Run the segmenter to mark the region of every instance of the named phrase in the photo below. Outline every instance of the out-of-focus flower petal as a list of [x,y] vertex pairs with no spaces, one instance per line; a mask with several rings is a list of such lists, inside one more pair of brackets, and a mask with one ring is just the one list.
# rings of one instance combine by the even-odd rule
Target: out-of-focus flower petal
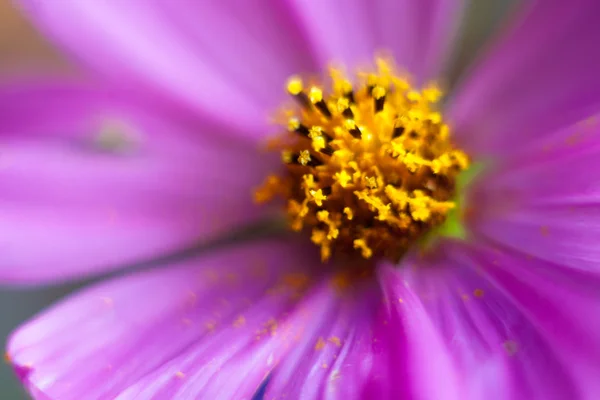
[[453,121],[455,134],[461,146],[477,156],[506,154],[527,145],[560,127],[566,126],[598,109],[600,102],[600,57],[595,50],[600,39],[600,26],[597,22],[597,16],[600,11],[600,2],[593,0],[578,0],[571,2],[558,2],[537,1],[526,8],[523,16],[512,21],[512,27],[500,39],[458,90],[448,112],[449,117]]
[[[471,258],[485,279],[489,280],[499,288],[525,316],[531,325],[540,331],[540,341],[546,342],[549,348],[545,353],[556,355],[556,361],[560,361],[560,367],[553,372],[540,366],[541,362],[530,366],[530,370],[541,377],[548,376],[549,378],[537,383],[541,388],[548,386],[556,392],[541,396],[534,392],[528,398],[569,398],[596,399],[600,394],[600,383],[597,379],[600,373],[600,322],[597,316],[600,314],[599,275],[582,272],[552,262],[548,262],[511,250],[489,246],[481,246],[475,251],[471,252]],[[568,378],[575,387],[559,390],[555,385],[561,383],[561,376]],[[568,396],[568,390],[578,394]]]
[[487,175],[483,175],[474,188],[471,201],[472,219],[471,228],[478,236],[482,235],[495,242],[523,253],[568,267],[595,274],[599,274],[600,251],[598,240],[600,233],[600,191],[598,184],[600,177],[600,126],[597,120],[591,119],[550,135],[559,139],[536,152],[522,152],[519,156],[507,160]]
[[69,0],[53,3],[34,0],[21,0],[23,7],[42,31],[65,47],[100,73],[130,86],[144,87],[159,97],[166,94],[177,102],[181,101],[195,113],[208,114],[240,129],[236,132],[241,135],[264,134],[269,108],[278,105],[285,94],[283,86],[287,75],[314,70],[312,58],[292,16],[283,2],[271,0],[238,2],[229,0],[214,2],[151,0],[84,2]]
[[262,181],[272,160],[259,157],[255,150],[224,140],[212,132],[208,125],[202,127],[202,132],[189,131],[146,109],[142,110],[127,102],[125,94],[109,93],[74,84],[56,83],[41,85],[5,87],[0,94],[0,227],[0,279],[17,282],[55,280],[99,272],[180,249],[259,218],[261,214],[253,203],[251,189]]
[[[385,267],[384,271],[380,271],[380,288],[375,280],[353,288],[348,292],[335,293],[335,284],[331,285],[326,297],[340,300],[334,303],[322,300],[327,311],[322,314],[322,320],[313,320],[302,335],[294,344],[291,351],[274,372],[267,388],[266,398],[281,396],[292,398],[358,399],[366,398],[389,399],[414,398],[418,395],[423,399],[459,399],[459,387],[451,356],[417,293],[402,284],[391,267]],[[398,307],[399,299],[403,304]]]
[[374,50],[376,46],[373,25],[374,21],[369,18],[367,4],[361,0],[354,0],[343,2],[335,0],[327,0],[316,2],[310,2],[299,0],[289,0],[290,6],[295,10],[314,49],[321,65],[325,65],[333,61],[342,63],[349,67],[354,67],[358,64],[372,62]]
[[[420,298],[429,320],[443,345],[429,360],[445,356],[452,360],[451,370],[455,375],[459,398],[476,400],[494,393],[495,398],[543,398],[547,399],[580,398],[582,388],[592,388],[590,369],[586,370],[588,382],[580,382],[579,370],[570,370],[570,363],[576,360],[589,362],[592,358],[585,359],[574,357],[563,346],[559,338],[567,338],[571,333],[557,334],[551,325],[550,310],[544,310],[544,306],[553,302],[551,293],[531,287],[532,291],[514,292],[515,288],[526,289],[521,285],[525,280],[534,285],[536,281],[535,273],[527,270],[528,266],[524,256],[521,260],[513,259],[509,274],[501,275],[504,265],[496,264],[496,251],[484,252],[461,245],[447,244],[431,260],[419,261],[383,276],[382,281],[409,288]],[[410,312],[410,306],[403,298],[394,305],[403,313]],[[453,392],[442,393],[437,398],[447,398]],[[544,276],[540,274],[538,284],[545,285]],[[432,379],[431,383],[437,385],[438,379]],[[521,279],[520,270],[526,271]],[[557,296],[555,305],[561,302]]]
[[459,377],[450,353],[439,331],[439,327],[435,325],[427,311],[426,304],[429,300],[420,292],[406,283],[396,268],[382,264],[378,277],[385,294],[385,300],[390,310],[389,345],[391,354],[389,367],[390,371],[390,380],[394,383],[392,387],[394,395],[390,399],[398,398],[443,399],[453,400],[462,398]]
[[[311,319],[322,320],[321,315],[335,299],[310,293],[309,269],[318,263],[316,252],[305,252],[301,246],[275,241],[224,249],[204,258],[116,279],[85,290],[51,308],[17,330],[9,340],[7,357],[33,396],[44,394],[47,398],[64,400],[87,398],[197,398],[216,392],[219,398],[249,398],[294,342],[299,328],[309,329]],[[302,315],[302,305],[295,309],[302,298],[310,302]]]
[[444,66],[444,61],[459,23],[459,18],[464,2],[460,0],[427,0],[423,1],[401,0],[355,0],[343,2],[332,0],[309,2],[298,0],[290,0],[304,24],[305,29],[322,64],[334,61],[339,62],[351,68],[372,63],[374,52],[381,50],[391,52],[399,66],[407,68],[421,83],[426,79],[435,78]]
[[374,28],[376,35],[375,43],[377,48],[391,51],[400,66],[405,67],[417,80],[421,84],[433,79],[439,79],[442,73],[447,66],[447,58],[451,53],[453,41],[456,37],[465,5],[464,0],[383,0],[373,1],[365,0],[366,6],[373,9]]
[[[290,292],[297,277],[291,274],[282,279],[287,287],[277,296],[266,295],[269,306],[259,303],[250,308],[244,320],[243,334],[232,329],[226,330],[213,339],[203,339],[197,347],[192,348],[139,381],[121,395],[118,399],[126,399],[144,397],[164,397],[183,396],[198,393],[207,398],[250,398],[251,389],[256,390],[259,384],[266,379],[269,372],[277,370],[286,362],[289,352],[294,352],[320,323],[326,323],[338,301],[322,282],[311,289],[300,298],[299,292]],[[156,381],[162,381],[175,366],[191,369],[193,373],[187,386],[178,390],[169,385],[156,385]],[[291,396],[288,391],[276,391],[278,396]],[[290,306],[290,298],[292,303],[298,301],[294,307]],[[316,266],[318,261],[312,262]]]
[[366,284],[363,288],[351,287],[341,288],[335,278],[322,287],[322,298],[304,311],[309,315],[320,309],[319,319],[311,318],[302,333],[293,342],[290,353],[284,358],[269,381],[265,398],[281,397],[294,398],[359,399],[365,392],[369,383],[377,382],[374,392],[379,394],[378,398],[385,399],[390,393],[390,369],[381,360],[389,360],[388,349],[382,341],[382,330],[375,332],[374,328],[382,323],[376,311],[381,308],[381,292],[373,282]]

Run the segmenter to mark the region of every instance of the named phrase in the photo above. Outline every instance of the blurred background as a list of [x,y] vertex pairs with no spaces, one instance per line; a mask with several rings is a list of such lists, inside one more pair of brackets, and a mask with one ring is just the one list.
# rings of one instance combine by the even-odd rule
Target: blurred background
[[[0,0],[0,82],[13,74],[24,74],[37,71],[52,71],[56,73],[69,73],[68,63],[32,27],[17,11],[8,0]],[[65,287],[42,290],[16,290],[0,287],[0,340],[3,348],[9,333],[21,322],[69,291],[70,288]],[[27,398],[7,364],[0,362],[0,400],[19,400]]]
[[[69,74],[76,70],[55,48],[38,33],[8,0],[0,0],[0,82],[16,74],[21,75],[43,71],[44,73]],[[505,15],[518,0],[476,1],[472,0],[463,27],[454,55],[454,61],[450,70],[451,80],[455,81],[469,64],[488,37],[498,28]],[[0,286],[0,342],[3,346],[10,332],[22,322],[75,288],[75,286],[64,285],[42,289],[17,289]],[[27,398],[8,365],[0,362],[0,400],[19,400]],[[46,268],[53,268],[49,264]]]

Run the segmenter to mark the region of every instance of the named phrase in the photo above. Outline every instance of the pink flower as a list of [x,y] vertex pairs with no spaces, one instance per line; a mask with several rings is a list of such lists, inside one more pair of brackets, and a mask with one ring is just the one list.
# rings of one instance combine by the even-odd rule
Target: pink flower
[[[5,86],[0,94],[2,193],[0,213],[1,278],[10,283],[37,283],[89,276],[153,260],[165,268],[133,272],[83,290],[21,326],[8,342],[7,358],[35,399],[249,399],[267,378],[266,398],[397,399],[595,399],[600,397],[600,282],[598,263],[600,131],[594,115],[600,104],[599,1],[543,1],[528,4],[452,94],[441,114],[451,127],[452,142],[443,140],[445,126],[429,108],[379,77],[370,88],[354,81],[357,127],[336,125],[324,115],[346,111],[319,104],[318,85],[309,100],[293,87],[297,100],[310,102],[298,122],[317,121],[342,130],[313,136],[305,142],[312,159],[293,153],[284,167],[277,152],[264,152],[261,146],[274,131],[267,118],[285,103],[285,83],[291,75],[316,73],[321,78],[328,62],[340,62],[350,71],[372,60],[376,50],[386,49],[419,85],[441,76],[463,3],[457,0],[301,1],[21,1],[37,25],[91,68],[82,81]],[[324,254],[332,249],[331,263],[321,263],[316,246],[302,234],[256,239],[196,254],[189,248],[271,216],[279,207],[257,207],[251,194],[270,174],[283,172],[291,181],[273,186],[300,205],[286,213],[307,226]],[[413,128],[419,142],[434,132],[438,145],[389,147],[390,162],[403,164],[399,178],[390,175],[398,165],[385,166],[365,156],[350,172],[357,192],[346,192],[323,146],[367,155],[369,131],[377,141],[387,125],[408,135]],[[414,250],[417,244],[397,245],[415,232],[435,229],[453,204],[454,181],[459,170],[481,161],[488,165],[469,190],[465,238],[439,240],[424,257]],[[397,198],[382,189],[404,178],[421,186]],[[348,213],[335,222],[332,202],[346,207],[344,192],[357,194]],[[383,256],[390,250],[410,250],[396,263]],[[431,188],[425,177],[447,178],[448,194],[438,182]],[[314,187],[295,179],[301,176],[317,179]],[[379,115],[369,95],[385,103]],[[393,236],[402,224],[406,236]],[[378,249],[373,237],[387,244]]]

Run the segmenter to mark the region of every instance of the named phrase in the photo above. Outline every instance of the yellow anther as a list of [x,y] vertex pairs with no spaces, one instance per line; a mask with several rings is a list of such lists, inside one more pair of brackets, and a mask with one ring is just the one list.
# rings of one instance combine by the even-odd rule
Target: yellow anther
[[417,109],[412,109],[407,112],[407,116],[411,122],[418,122],[423,120],[424,119],[424,115],[423,110]]
[[308,150],[304,150],[302,151],[301,151],[298,157],[298,161],[301,165],[306,166],[311,160],[310,152]]
[[319,152],[326,147],[326,143],[324,138],[321,136],[317,136],[319,137],[313,137],[312,140],[312,146],[315,151]]
[[429,161],[426,160],[412,153],[406,153],[403,158],[402,161],[406,167],[410,172],[416,172],[421,166],[430,165]]
[[392,203],[400,210],[404,209],[408,203],[409,198],[406,191],[398,188],[391,185],[387,185],[385,189],[385,193]]
[[341,80],[339,86],[342,92],[342,93],[347,94],[351,93],[353,91],[353,87],[350,81],[346,80]]
[[326,222],[325,223],[329,221],[329,212],[325,210],[322,210],[317,212],[317,219],[322,222]]
[[353,212],[351,208],[349,207],[345,207],[343,211],[346,216],[348,220],[352,220],[353,218]]
[[379,78],[377,75],[373,74],[368,74],[367,77],[367,87],[373,87],[377,85],[379,80]]
[[356,249],[360,250],[362,256],[366,259],[367,259],[371,258],[373,253],[372,252],[371,248],[369,247],[364,239],[356,239],[353,241],[353,245],[354,249]]
[[341,113],[348,109],[350,106],[350,102],[348,98],[344,97],[340,97],[337,101],[337,109],[339,113]]
[[431,215],[430,210],[423,205],[422,204],[418,204],[413,207],[411,203],[411,217],[417,221],[427,221]]
[[327,235],[326,231],[315,229],[314,228],[311,234],[311,239],[315,244],[319,245],[326,242]]
[[361,138],[365,141],[370,141],[374,139],[374,135],[372,133],[368,128],[364,127],[359,127],[361,134]]
[[295,131],[300,127],[301,123],[297,118],[292,118],[288,120],[288,129],[290,132],[294,132]]
[[319,190],[310,190],[310,192],[309,192],[312,197],[312,199],[319,207],[323,205],[323,201],[327,200],[327,196],[323,194],[322,189],[317,189]]
[[293,77],[288,80],[287,85],[287,91],[292,95],[297,95],[301,93],[302,92],[304,88],[302,80],[298,77]]
[[284,164],[289,164],[293,162],[293,153],[289,151],[283,151],[281,155],[281,159]]
[[349,131],[357,128],[357,126],[354,120],[348,119],[347,118],[344,122],[344,127]]
[[316,187],[316,185],[314,179],[314,175],[310,174],[306,174],[302,176],[302,180],[303,178],[304,188],[308,189],[312,189]]
[[371,189],[375,189],[378,187],[377,183],[377,179],[374,177],[365,177],[366,185],[367,187]]
[[383,221],[387,221],[391,214],[391,204],[386,204],[378,207],[377,210],[379,214],[377,217],[378,220]]
[[461,151],[454,151],[451,153],[454,157],[455,161],[453,164],[459,168],[461,170],[468,168],[469,164],[469,160],[465,153]]
[[322,90],[316,87],[312,87],[310,90],[309,97],[312,103],[317,103],[323,100],[323,94]]
[[434,103],[438,102],[441,98],[443,93],[442,92],[439,88],[433,85],[423,90],[423,95],[429,102]]
[[323,128],[319,126],[314,126],[309,129],[309,137],[312,138],[321,137],[323,134]]
[[421,100],[421,95],[419,92],[415,91],[409,91],[406,95],[407,99],[414,102],[417,102]]
[[344,170],[341,171],[334,174],[335,178],[342,188],[346,188],[351,181],[352,181],[352,177]]
[[440,113],[438,112],[433,112],[435,113],[430,113],[428,118],[431,122],[435,124],[439,124],[442,120],[442,117]]
[[391,153],[393,157],[403,157],[405,156],[407,152],[402,143],[394,142],[391,143],[392,149]]
[[327,237],[330,240],[337,239],[339,235],[339,231],[335,225],[333,224],[335,223],[331,223],[329,227],[329,229]]
[[375,99],[379,99],[385,97],[386,95],[386,90],[381,86],[377,86],[373,89],[372,94]]

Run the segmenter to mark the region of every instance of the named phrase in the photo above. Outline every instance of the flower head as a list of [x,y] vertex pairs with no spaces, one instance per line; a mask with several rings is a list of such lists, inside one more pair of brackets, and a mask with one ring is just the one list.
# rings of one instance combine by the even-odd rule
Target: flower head
[[[459,1],[378,1],[340,5],[333,1],[307,2],[145,2],[23,2],[36,23],[90,66],[89,82],[4,87],[0,96],[4,154],[0,275],[7,281],[25,282],[66,279],[149,262],[163,267],[131,272],[83,290],[20,327],[9,340],[6,358],[33,397],[42,399],[119,398],[249,398],[266,382],[266,398],[595,399],[600,392],[600,317],[597,236],[598,122],[592,117],[600,104],[599,59],[593,51],[600,37],[597,1],[539,2],[523,7],[521,15],[444,103],[439,86],[428,83],[439,79],[462,5]],[[287,217],[287,234],[224,246],[199,254],[198,244],[272,215]],[[465,188],[462,179],[483,162],[485,169]],[[398,65],[376,57],[378,49],[386,49]],[[264,122],[280,107],[275,130]],[[465,234],[446,237],[458,221]],[[285,103],[286,88],[295,105]]]
[[352,256],[355,250],[366,259],[383,256],[395,262],[428,231],[444,222],[449,211],[454,207],[456,177],[469,166],[469,158],[465,153],[453,147],[449,130],[435,106],[442,96],[440,90],[432,84],[421,91],[413,90],[407,80],[398,76],[388,60],[379,59],[376,73],[365,74],[363,86],[356,86],[336,68],[330,71],[332,82],[326,97],[320,86],[304,89],[301,79],[294,77],[288,83],[288,91],[300,105],[300,116],[290,116],[287,126],[290,133],[277,144],[282,150],[282,159],[287,167],[284,177],[270,176],[256,194],[257,201],[263,202],[277,195],[284,197],[290,226],[297,231],[309,227],[312,241],[320,247],[322,261],[328,261],[334,253]]

